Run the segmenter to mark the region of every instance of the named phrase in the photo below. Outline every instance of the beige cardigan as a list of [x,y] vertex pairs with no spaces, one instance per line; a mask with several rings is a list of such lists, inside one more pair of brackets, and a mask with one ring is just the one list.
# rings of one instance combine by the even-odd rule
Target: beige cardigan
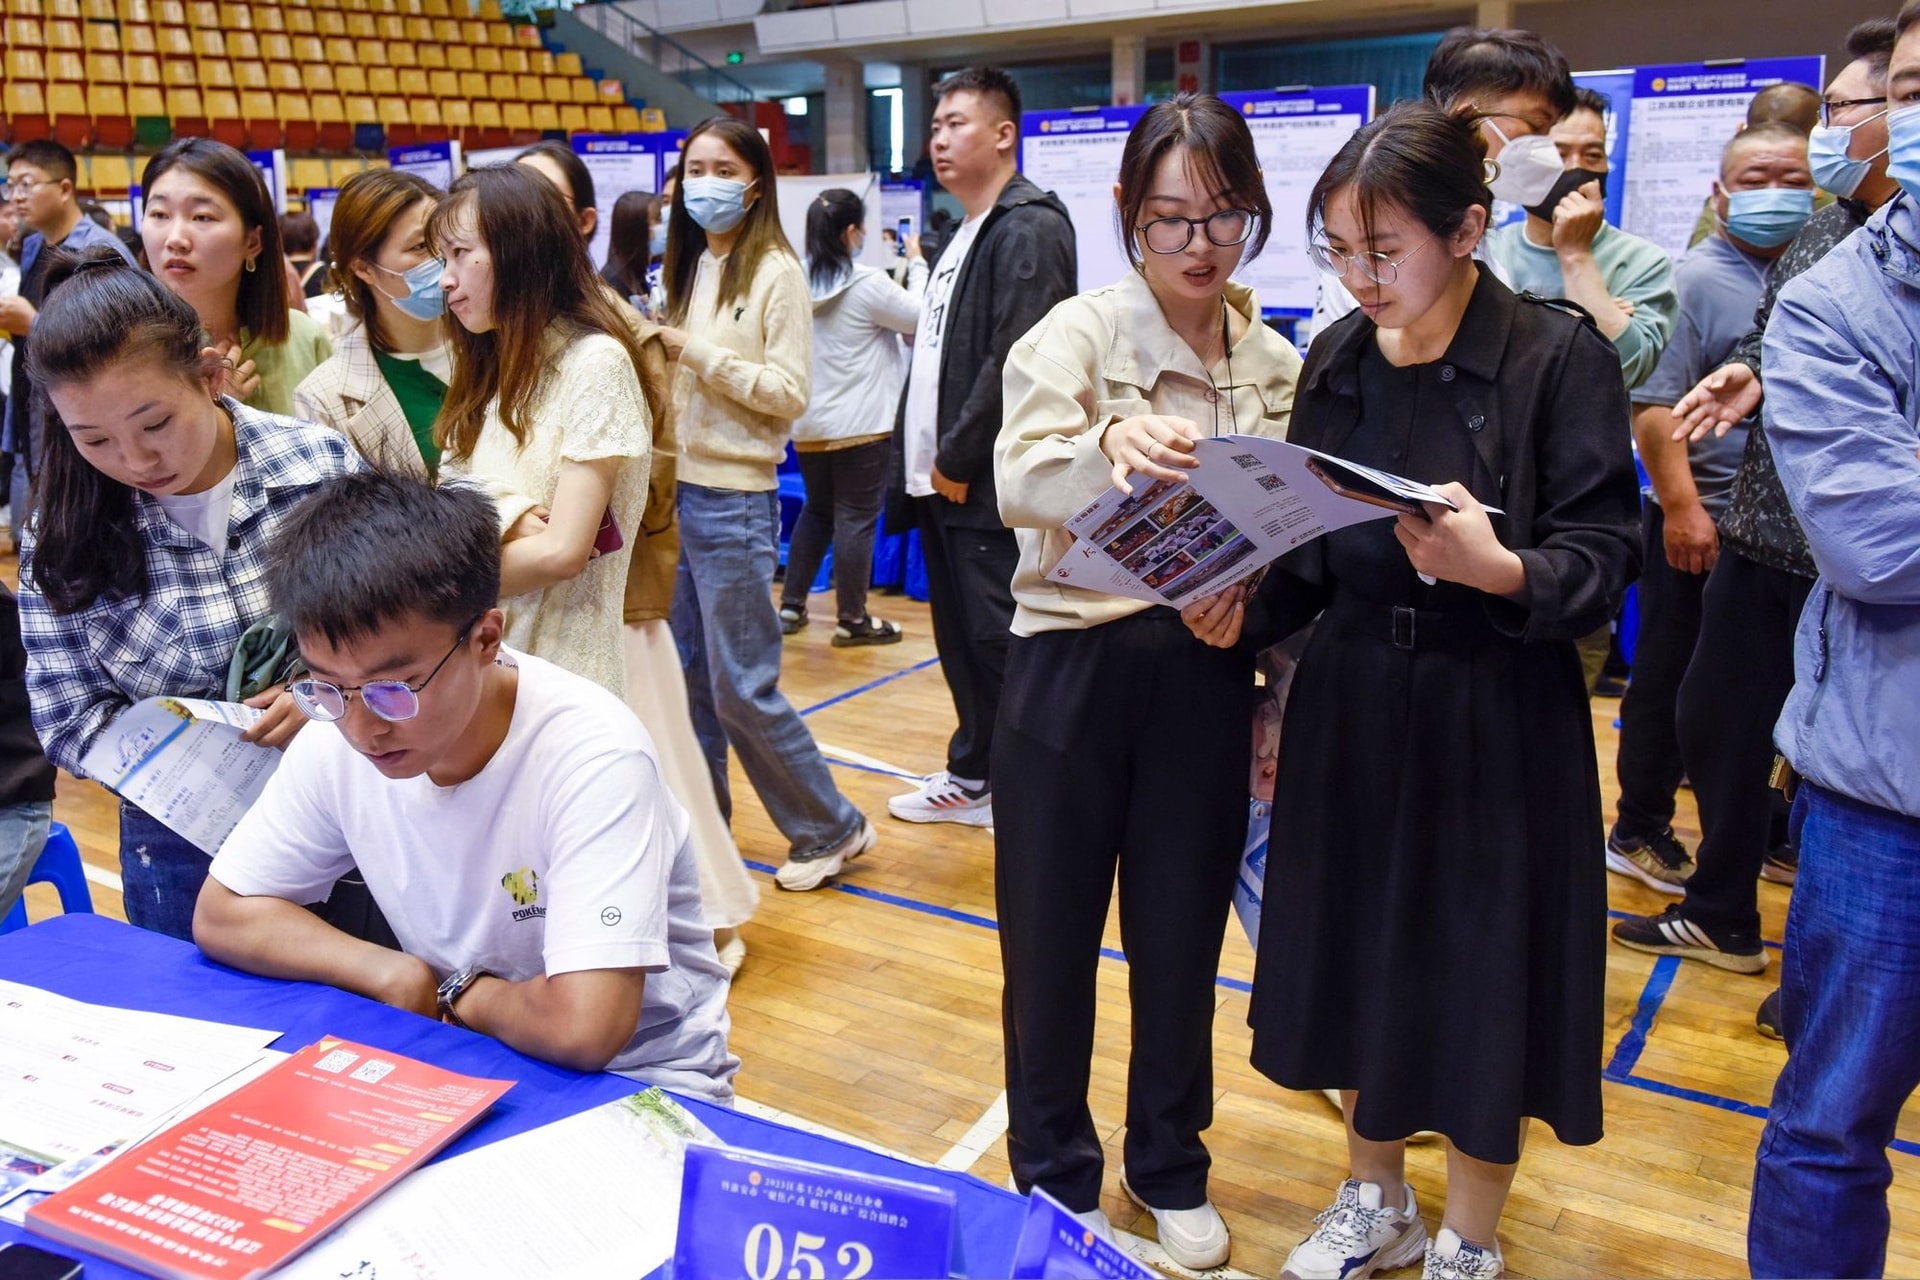
[[382,467],[422,476],[427,472],[418,445],[393,390],[380,373],[364,325],[357,324],[338,339],[332,355],[300,381],[293,394],[295,417],[329,427],[348,437],[361,456]]
[[672,403],[680,442],[679,481],[711,488],[744,491],[769,491],[777,487],[777,468],[784,456],[793,420],[805,412],[810,397],[813,335],[810,293],[799,262],[786,252],[770,252],[763,259],[744,297],[716,307],[723,260],[703,252],[699,260],[684,325],[689,337],[677,366]]

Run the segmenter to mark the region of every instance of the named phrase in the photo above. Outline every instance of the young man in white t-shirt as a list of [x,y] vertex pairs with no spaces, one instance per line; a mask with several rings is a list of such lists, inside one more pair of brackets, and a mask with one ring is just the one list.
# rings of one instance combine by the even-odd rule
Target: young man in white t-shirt
[[[292,627],[311,675],[292,687],[303,712],[337,727],[300,734],[261,796],[217,854],[196,909],[194,938],[211,958],[256,974],[326,983],[493,1036],[525,1054],[582,1071],[611,1070],[712,1101],[729,1102],[738,1061],[728,1050],[727,978],[703,915],[686,814],[662,783],[648,735],[625,705],[598,685],[501,644],[498,525],[492,504],[475,490],[364,471],[332,482],[302,504],[277,534],[267,575],[275,611]],[[307,909],[355,864],[403,948],[395,952],[339,932]]]

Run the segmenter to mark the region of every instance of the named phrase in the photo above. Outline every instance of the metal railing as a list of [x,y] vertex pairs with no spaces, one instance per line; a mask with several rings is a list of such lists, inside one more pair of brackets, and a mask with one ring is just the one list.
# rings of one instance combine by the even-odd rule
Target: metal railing
[[681,43],[608,0],[584,0],[572,7],[571,15],[622,49],[677,79],[694,92],[716,104],[755,102],[758,96],[750,86],[711,63]]

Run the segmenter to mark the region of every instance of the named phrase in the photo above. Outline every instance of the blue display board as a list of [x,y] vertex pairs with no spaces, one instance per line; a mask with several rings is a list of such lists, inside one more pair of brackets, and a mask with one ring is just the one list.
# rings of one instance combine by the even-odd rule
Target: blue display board
[[327,243],[333,211],[339,196],[339,188],[308,188],[304,191],[308,214],[314,219],[319,231],[319,244],[323,246]]
[[1609,180],[1606,186],[1606,221],[1617,228],[1620,224],[1625,202],[1625,186],[1627,170],[1627,122],[1631,115],[1634,73],[1631,69],[1609,71],[1577,73],[1573,77],[1577,86],[1590,89],[1606,97],[1610,104],[1607,122],[1607,152],[1609,159]]
[[1076,233],[1079,290],[1086,291],[1107,285],[1122,277],[1131,266],[1119,239],[1114,194],[1126,138],[1147,108],[1135,106],[1022,113],[1021,170],[1039,186],[1054,193],[1066,207]]
[[596,267],[605,267],[614,206],[621,195],[636,191],[652,194],[660,189],[660,134],[629,133],[625,134],[575,135],[570,145],[593,177],[598,218],[589,249]]
[[288,177],[289,169],[286,154],[283,150],[254,150],[245,153],[248,159],[260,173],[271,196],[276,214],[285,214],[288,210]]
[[394,169],[417,174],[442,191],[448,190],[455,179],[464,172],[461,144],[457,141],[445,141],[406,147],[389,148],[388,155],[390,164]]

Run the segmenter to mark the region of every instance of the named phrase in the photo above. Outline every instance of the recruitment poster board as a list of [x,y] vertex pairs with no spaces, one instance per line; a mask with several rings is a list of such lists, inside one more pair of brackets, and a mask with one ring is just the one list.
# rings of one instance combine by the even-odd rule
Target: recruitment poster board
[[1078,261],[1078,289],[1084,292],[1116,282],[1132,267],[1119,240],[1114,192],[1126,138],[1147,108],[1138,105],[1022,113],[1020,170],[1033,182],[1056,195],[1065,206],[1075,230]]
[[659,188],[659,134],[574,135],[571,145],[593,178],[598,216],[596,228],[589,245],[590,253],[596,267],[605,267],[608,255],[614,205],[621,196],[630,192],[655,193]]
[[422,144],[417,146],[389,148],[388,154],[391,167],[397,170],[417,174],[443,192],[448,190],[455,179],[465,171],[462,159],[461,144],[456,140]]
[[1253,287],[1264,314],[1310,317],[1322,276],[1307,255],[1306,212],[1311,190],[1338,149],[1374,115],[1375,91],[1371,84],[1223,93],[1220,98],[1243,113],[1252,132],[1273,211],[1267,244],[1260,257],[1242,266],[1235,277]]
[[1704,201],[1711,193],[1724,144],[1741,128],[1750,99],[1761,89],[1784,82],[1799,82],[1820,90],[1824,84],[1824,57],[1815,56],[1651,66],[1634,69],[1626,119],[1619,124],[1626,138],[1625,171],[1618,183],[1622,193],[1618,226],[1659,245],[1677,258],[1685,253]]
[[1627,166],[1627,121],[1630,117],[1635,73],[1631,68],[1602,71],[1575,73],[1573,78],[1577,86],[1595,91],[1608,99],[1610,107],[1606,123],[1606,147],[1608,158],[1608,180],[1605,186],[1605,218],[1610,225],[1620,227],[1624,207]]
[[272,199],[276,215],[288,212],[288,184],[289,166],[285,150],[250,150],[245,153],[249,161],[259,171]]
[[306,188],[305,193],[307,211],[318,227],[319,243],[324,246],[328,240],[333,212],[339,196],[339,188]]

